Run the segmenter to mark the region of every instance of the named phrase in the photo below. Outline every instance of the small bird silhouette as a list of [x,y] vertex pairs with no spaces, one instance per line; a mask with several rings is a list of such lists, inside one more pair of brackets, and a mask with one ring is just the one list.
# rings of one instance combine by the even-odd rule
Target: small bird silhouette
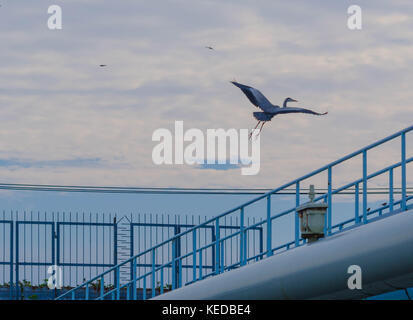
[[206,46],[205,48],[212,50],[213,50],[215,49],[211,46]]
[[387,202],[382,203],[382,206],[386,206],[387,204]]
[[108,65],[102,64],[98,65],[101,67],[106,67]]

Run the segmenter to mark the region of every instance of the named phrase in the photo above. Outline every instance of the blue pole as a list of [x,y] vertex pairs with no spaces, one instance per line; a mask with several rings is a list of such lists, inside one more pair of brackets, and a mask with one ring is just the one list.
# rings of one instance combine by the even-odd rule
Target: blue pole
[[401,135],[401,165],[402,185],[402,195],[401,208],[403,211],[406,210],[406,138],[405,133],[404,131]]
[[244,236],[245,238],[244,229],[244,208],[242,207],[240,211],[240,266],[245,265],[244,248]]
[[100,296],[103,300],[104,290],[104,276],[102,276],[100,280]]
[[394,195],[393,191],[394,187],[393,170],[394,169],[390,169],[389,172],[389,210],[391,213],[394,209]]
[[327,220],[327,234],[331,234],[332,218],[332,167],[328,167],[328,197]]
[[222,242],[220,247],[221,251],[220,256],[220,263],[221,271],[219,272],[223,273],[225,269],[225,265],[224,256],[225,258],[224,251],[225,247],[224,242]]
[[271,211],[271,195],[268,195],[267,198],[267,255],[268,257],[272,256],[272,230]]
[[14,298],[13,297],[13,287],[14,289],[13,280],[13,226],[13,221],[11,221],[10,224],[10,299]]
[[365,149],[363,152],[363,223],[367,223],[367,152]]
[[86,284],[85,295],[85,300],[89,300],[89,283]]
[[155,297],[156,279],[155,269],[156,257],[156,251],[155,247],[152,251],[152,297]]
[[[136,300],[136,259],[133,259],[132,263],[131,264],[131,277],[133,277],[132,291],[134,289],[133,300]],[[130,257],[133,257],[134,255],[134,226],[131,221],[129,226],[130,228]]]
[[360,221],[359,210],[359,183],[356,183],[355,186],[355,222],[357,225]]
[[120,279],[119,272],[120,274],[120,269],[121,268],[117,267],[115,273],[116,271],[116,300],[120,300]]
[[215,266],[215,270],[216,274],[219,274],[220,272],[220,235],[220,231],[219,218],[217,218],[216,221],[216,243],[215,248],[216,246],[215,255],[215,260],[216,258]]
[[202,250],[200,250],[199,253],[199,279],[202,279],[202,271],[203,267],[202,262]]
[[182,287],[182,275],[183,277],[182,268],[182,258],[179,258],[178,269],[179,267],[178,278],[178,284],[179,288]]
[[[297,211],[295,211],[295,245],[296,247],[299,246],[300,231],[299,228],[300,228],[299,223],[299,216]],[[296,186],[296,206],[297,208],[300,204],[300,183],[301,182],[297,181]]]
[[196,247],[197,249],[196,240],[196,228],[193,232],[193,265],[193,281],[196,281],[196,272],[197,268],[196,261],[197,263],[196,254],[197,252]]
[[[160,270],[160,294],[163,294],[164,292],[164,270],[162,267]],[[135,290],[136,292],[136,287]]]
[[176,266],[176,240],[173,240],[172,243],[172,288],[173,290],[177,288],[177,283]]
[[20,300],[19,295],[19,224],[20,223],[16,222],[16,286],[15,284],[16,290],[16,300]]

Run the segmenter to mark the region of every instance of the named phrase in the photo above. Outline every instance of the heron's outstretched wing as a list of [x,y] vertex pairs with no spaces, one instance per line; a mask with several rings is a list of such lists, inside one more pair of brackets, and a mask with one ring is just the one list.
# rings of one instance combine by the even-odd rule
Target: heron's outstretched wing
[[280,113],[304,113],[316,115],[320,115],[319,116],[327,114],[328,112],[323,113],[319,113],[311,110],[310,109],[300,108],[291,107],[288,107],[284,108],[279,108],[281,109],[277,110],[277,114]]
[[234,81],[230,82],[239,88],[240,88],[250,101],[251,103],[265,112],[271,112],[273,107],[269,100],[258,90],[252,87],[241,84]]

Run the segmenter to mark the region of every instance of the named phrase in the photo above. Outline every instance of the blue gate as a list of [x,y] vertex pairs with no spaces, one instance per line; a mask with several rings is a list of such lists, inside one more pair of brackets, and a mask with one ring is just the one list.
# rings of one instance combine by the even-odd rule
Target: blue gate
[[[118,226],[116,222],[116,215],[101,213],[97,214],[46,212],[31,212],[3,211],[0,221],[0,299],[52,299],[72,287],[118,263]],[[52,290],[48,289],[49,270],[50,266],[57,266],[61,276],[63,288]],[[108,284],[116,285],[115,277],[108,277]]]
[[[16,294],[17,299],[24,297],[24,288],[31,285],[26,279],[29,278],[38,282],[41,281],[40,275],[44,276],[46,268],[55,264],[55,226],[53,222],[47,221],[16,221],[16,258],[15,262]],[[23,280],[20,282],[20,273],[23,273]]]
[[57,232],[56,236],[57,258],[57,265],[64,268],[64,275],[69,274],[66,278],[66,282],[72,284],[78,281],[78,274],[75,273],[78,268],[82,268],[85,275],[85,268],[89,273],[89,277],[92,273],[92,268],[95,274],[109,267],[116,265],[118,261],[117,256],[117,225],[115,220],[113,223],[95,222],[56,222],[56,228]]

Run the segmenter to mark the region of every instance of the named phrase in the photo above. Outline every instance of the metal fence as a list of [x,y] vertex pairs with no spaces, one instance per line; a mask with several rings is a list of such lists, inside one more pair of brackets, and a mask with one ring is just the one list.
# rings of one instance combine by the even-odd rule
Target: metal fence
[[[207,220],[207,217],[174,215],[130,214],[125,215],[101,213],[57,212],[33,212],[3,211],[0,216],[0,299],[26,299],[34,296],[51,299],[108,269],[138,253],[166,240],[170,237]],[[121,268],[118,277],[110,274],[105,280],[105,290],[130,280],[131,268]],[[263,250],[263,233],[261,228],[253,228],[250,234],[251,241],[250,249],[257,254]],[[51,266],[58,266],[62,277],[61,290],[49,290],[47,284],[52,271]],[[216,230],[212,227],[206,227],[200,234],[198,245],[216,238]],[[215,247],[208,252],[205,251],[203,269],[214,271]],[[223,232],[231,232],[240,228],[239,221],[230,219],[222,227]],[[174,246],[177,255],[188,250],[188,241],[177,241]],[[152,264],[145,260],[135,266],[137,271],[145,273]],[[165,279],[166,285],[174,286],[178,283],[178,273]],[[188,271],[193,265],[189,262],[181,267]],[[234,241],[233,252],[238,252],[237,245]],[[163,251],[165,257],[172,252]],[[190,278],[187,271],[184,279]],[[251,219],[251,223],[255,223],[257,219]],[[95,289],[100,286],[96,282]]]

